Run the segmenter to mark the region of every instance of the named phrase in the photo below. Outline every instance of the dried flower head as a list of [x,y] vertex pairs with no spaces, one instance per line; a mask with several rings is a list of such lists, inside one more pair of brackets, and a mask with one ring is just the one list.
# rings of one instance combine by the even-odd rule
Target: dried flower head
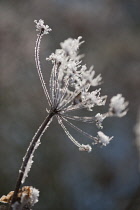
[[[29,207],[27,208],[34,206],[34,204],[38,202],[39,192],[36,188],[34,188],[31,186],[23,186],[25,187],[21,187],[23,188],[19,190],[17,197],[17,199],[13,205],[12,203],[12,209],[22,209],[26,207]],[[10,203],[12,199],[14,192],[15,191],[13,191],[9,192],[5,197],[5,195],[0,198],[0,202],[5,203]]]
[[[88,69],[86,65],[83,65],[81,60],[82,56],[78,54],[79,48],[83,41],[81,41],[82,37],[79,37],[76,39],[69,38],[60,44],[61,48],[58,49],[47,58],[47,60],[52,62],[53,67],[52,68],[49,84],[49,91],[47,90],[41,70],[39,58],[39,51],[40,41],[43,35],[48,33],[51,29],[49,27],[44,25],[44,21],[39,20],[39,22],[35,21],[37,30],[39,31],[37,42],[36,41],[35,56],[36,64],[39,76],[51,111],[57,118],[59,123],[63,129],[66,134],[75,145],[78,146],[80,151],[86,151],[90,152],[92,150],[90,144],[86,145],[82,144],[75,140],[68,130],[65,125],[66,124],[87,137],[93,140],[94,144],[100,143],[105,146],[109,143],[112,138],[106,136],[103,132],[99,131],[97,137],[94,137],[85,132],[72,123],[70,120],[77,121],[81,121],[87,123],[95,123],[98,128],[103,128],[102,123],[105,118],[114,116],[119,117],[124,116],[127,112],[126,108],[128,104],[122,96],[123,95],[119,94],[111,99],[110,106],[108,112],[102,114],[98,113],[94,116],[90,117],[84,116],[85,117],[77,116],[73,115],[73,111],[81,109],[86,109],[91,112],[95,106],[104,106],[106,102],[107,96],[101,96],[101,88],[95,88],[101,84],[102,80],[101,74],[96,76],[92,66]],[[41,31],[43,27],[44,31]],[[91,92],[91,88],[94,88]],[[49,112],[48,108],[47,111]]]

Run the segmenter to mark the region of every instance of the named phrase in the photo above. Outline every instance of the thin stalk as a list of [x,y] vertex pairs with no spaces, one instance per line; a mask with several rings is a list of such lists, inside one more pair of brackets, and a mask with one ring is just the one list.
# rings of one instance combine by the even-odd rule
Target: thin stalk
[[42,86],[46,97],[49,105],[50,107],[52,104],[47,88],[44,80],[44,79],[41,69],[39,57],[39,53],[41,40],[43,36],[43,31],[41,31],[40,34],[39,33],[36,41],[35,52],[35,61],[37,70],[41,83]]
[[46,128],[51,121],[53,116],[55,115],[55,112],[51,111],[50,112],[46,118],[37,131],[32,140],[26,153],[22,163],[16,183],[14,192],[12,200],[10,204],[9,209],[12,209],[11,205],[15,202],[17,201],[17,197],[21,184],[26,168],[27,165],[30,158],[30,156],[31,156],[37,142],[42,136],[44,132],[46,129]]

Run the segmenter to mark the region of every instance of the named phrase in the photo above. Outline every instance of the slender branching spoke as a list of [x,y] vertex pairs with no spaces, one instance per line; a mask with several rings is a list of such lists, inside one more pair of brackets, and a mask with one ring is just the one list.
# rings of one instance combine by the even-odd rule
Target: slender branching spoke
[[58,104],[59,99],[60,95],[60,85],[58,80],[59,74],[59,70],[60,64],[58,63],[56,64],[55,73],[54,83],[55,85],[55,97],[54,106],[56,107]]
[[97,138],[92,136],[92,135],[89,134],[79,128],[67,120],[66,118],[62,117],[63,120],[74,129],[83,135],[84,135],[97,143]]
[[[64,97],[64,102],[62,104],[59,108],[59,110],[62,109],[64,109],[64,107],[67,111],[67,108],[65,108],[68,104],[72,102],[73,102],[73,101],[78,94],[81,93],[82,89],[78,89],[80,90],[75,90],[72,95],[70,95],[67,99],[66,97],[66,101]],[[70,106],[71,108],[71,105]]]
[[40,44],[43,34],[39,34],[41,35],[38,35],[36,43],[35,52],[35,58],[36,66],[40,80],[45,94],[49,105],[51,106],[51,101],[47,88],[44,80],[43,75],[41,71],[40,63],[39,56],[39,52]]
[[[62,103],[62,104],[59,108],[59,109],[63,109],[70,103],[74,101],[72,100],[74,100],[76,96],[78,96],[87,85],[86,83],[84,86],[77,89],[73,91],[73,92],[67,99],[67,95],[66,98],[64,98],[63,102],[61,99]],[[69,90],[68,89],[68,85],[66,85],[66,89],[67,88],[65,91]]]
[[58,103],[60,92],[60,86],[58,80],[58,73],[60,64],[55,62],[54,61],[54,66],[53,66],[51,74],[49,83],[50,85],[50,93],[52,101],[52,107],[56,107]]
[[[62,92],[63,90],[62,95],[59,100],[58,103],[60,107],[63,105],[63,100],[66,95],[68,89],[69,83],[69,79],[67,79],[67,82],[66,80],[65,85],[62,90]],[[58,106],[58,108],[59,108],[59,107]]]
[[52,83],[53,95],[53,107],[55,107],[56,99],[56,73],[57,65],[55,62],[54,66],[54,70],[52,79]]
[[63,109],[62,113],[65,113],[77,110],[85,108],[84,104],[85,106],[85,101],[79,103],[78,104],[74,105],[73,104],[69,106],[68,107]]
[[54,105],[55,91],[54,86],[54,73],[56,66],[54,65],[52,69],[51,75],[50,78],[50,91],[52,102],[52,108]]
[[[84,122],[87,123],[94,123],[96,121],[96,117],[84,117],[76,116],[72,116],[64,114],[64,117],[71,120]],[[62,115],[63,117],[63,114]]]
[[53,97],[52,90],[52,83],[53,69],[54,68],[53,66],[50,76],[49,82],[49,86],[50,96],[53,104],[53,102],[52,95]]
[[73,138],[73,137],[69,132],[65,126],[62,121],[62,118],[58,116],[57,115],[58,121],[58,122],[61,126],[66,134],[69,138],[76,146],[80,148],[81,146],[81,144]]

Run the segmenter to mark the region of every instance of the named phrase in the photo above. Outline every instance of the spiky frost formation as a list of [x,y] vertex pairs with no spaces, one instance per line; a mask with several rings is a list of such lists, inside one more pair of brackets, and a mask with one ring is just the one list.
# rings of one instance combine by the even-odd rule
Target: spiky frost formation
[[128,106],[128,102],[125,102],[125,98],[121,96],[123,95],[121,94],[117,94],[117,95],[111,98],[110,105],[110,113],[111,111],[113,115],[118,117],[122,117],[126,115],[127,111],[126,107]]
[[[49,92],[47,89],[42,75],[41,70],[39,59],[39,51],[40,41],[43,35],[48,33],[50,30],[49,26],[45,26],[43,21],[39,19],[39,22],[35,21],[37,30],[41,33],[38,34],[38,39],[36,43],[35,54],[35,58],[40,79],[47,99],[50,106],[50,110],[55,113],[59,123],[63,129],[66,134],[75,145],[78,146],[80,151],[86,151],[90,152],[92,150],[90,145],[88,143],[87,145],[81,144],[75,140],[68,130],[65,125],[66,124],[87,137],[93,140],[93,144],[99,143],[105,146],[109,143],[112,138],[106,136],[103,132],[99,131],[97,137],[93,137],[76,126],[68,120],[81,121],[87,123],[95,123],[98,128],[103,128],[102,123],[105,118],[114,116],[119,117],[124,116],[127,112],[126,108],[128,104],[120,93],[116,96],[112,97],[109,108],[108,112],[104,113],[98,113],[94,116],[90,117],[84,116],[84,117],[72,115],[73,111],[81,109],[86,109],[91,112],[95,106],[104,106],[106,102],[107,96],[101,96],[101,88],[95,88],[101,84],[102,80],[101,74],[96,76],[92,66],[88,69],[86,65],[83,65],[81,60],[82,56],[78,54],[79,48],[83,41],[81,41],[82,37],[80,36],[76,39],[69,38],[60,44],[61,48],[58,49],[47,58],[47,60],[52,62],[53,67],[52,68],[49,85]],[[94,88],[91,92],[91,88]]]
[[40,31],[39,32],[44,34],[48,34],[52,29],[51,28],[50,29],[48,25],[44,25],[44,20],[40,19],[37,23],[37,20],[34,20],[34,21],[36,24],[36,31]]
[[98,131],[98,134],[97,139],[100,141],[98,142],[105,146],[110,143],[110,142],[113,138],[114,137],[110,137],[106,135],[101,131]]

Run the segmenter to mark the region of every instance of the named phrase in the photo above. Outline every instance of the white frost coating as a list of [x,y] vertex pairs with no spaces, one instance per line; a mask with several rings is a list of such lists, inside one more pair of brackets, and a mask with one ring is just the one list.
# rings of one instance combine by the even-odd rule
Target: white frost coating
[[32,188],[32,193],[31,200],[33,204],[33,205],[38,202],[39,192],[40,191],[35,188]]
[[[36,143],[33,150],[31,155],[30,156],[29,160],[25,169],[25,170],[22,180],[22,185],[25,181],[26,177],[28,177],[28,174],[30,170],[33,163],[33,159],[35,150],[36,150],[41,143],[40,140],[46,130],[49,126],[52,120],[52,118],[48,123],[41,135],[37,142]],[[27,148],[27,153],[29,149],[31,144],[33,143],[31,142],[28,149]],[[35,137],[36,135],[38,133],[35,133]],[[27,156],[25,155],[26,156],[22,159],[25,160],[23,159]],[[34,139],[33,137],[33,139],[32,142]]]
[[[52,30],[48,27],[50,26],[46,26],[45,27],[44,22],[43,20],[39,20],[37,23],[36,19],[34,22],[36,23],[36,27],[37,29],[35,30],[39,31],[38,37],[36,41],[35,52],[35,61],[38,74],[39,78],[41,82],[42,87],[44,91],[46,97],[49,104],[50,105],[51,105],[51,101],[49,95],[45,82],[41,69],[40,61],[39,58],[40,46],[41,40],[44,34],[48,34],[49,30],[50,31]],[[48,112],[48,109],[45,110]]]
[[[16,200],[12,205],[12,210],[19,210],[27,208],[25,209],[31,209],[32,206],[34,206],[34,204],[38,202],[39,193],[39,189],[38,191],[37,189],[32,187],[33,186],[23,186],[20,190],[19,188],[18,195]],[[3,196],[0,198],[0,202],[10,204],[14,193],[14,191],[9,192],[6,196]]]
[[66,134],[69,138],[76,146],[80,148],[81,146],[81,144],[75,140],[66,128],[62,121],[62,120],[59,116],[58,118],[58,122],[61,126]]
[[87,145],[82,144],[80,148],[79,146],[79,151],[84,151],[91,152],[92,150],[91,146],[87,144]]
[[103,128],[102,124],[103,120],[107,117],[105,115],[98,113],[95,115],[96,123],[97,127],[102,129]]
[[122,117],[126,115],[127,111],[126,109],[128,105],[128,102],[125,102],[125,98],[121,96],[123,95],[121,94],[117,94],[117,95],[112,97],[111,99],[110,106],[110,112],[114,113],[112,114],[118,117]]
[[36,144],[33,150],[32,154],[31,154],[26,167],[22,180],[22,185],[25,181],[26,177],[28,177],[28,174],[31,168],[34,161],[33,160],[35,150],[37,149],[40,144],[41,144],[40,139],[39,139]]
[[81,44],[85,42],[83,41],[80,42],[80,40],[83,38],[80,36],[76,39],[69,38],[63,42],[60,43],[61,48],[66,52],[72,57],[76,56],[77,54],[77,52]]
[[40,19],[37,23],[37,20],[34,20],[34,21],[36,24],[36,31],[42,32],[40,31],[44,30],[43,34],[47,34],[52,30],[48,25],[44,25],[44,20]]
[[105,146],[110,143],[110,142],[113,138],[113,136],[111,137],[108,136],[103,133],[104,132],[99,131],[98,134],[98,138],[97,136],[99,143],[100,143]]
[[39,192],[40,191],[35,188],[31,187],[30,188],[30,192],[26,192],[26,191],[22,193],[21,199],[20,203],[21,201],[21,204],[23,204],[27,202],[28,201],[29,202],[31,206],[35,206],[33,205],[38,202]]
[[107,96],[100,96],[100,89],[90,92],[83,92],[81,98],[83,99],[81,100],[85,102],[85,106],[84,104],[85,108],[86,108],[90,111],[92,111],[92,109],[95,105],[97,106],[101,106],[105,105],[106,100]]

